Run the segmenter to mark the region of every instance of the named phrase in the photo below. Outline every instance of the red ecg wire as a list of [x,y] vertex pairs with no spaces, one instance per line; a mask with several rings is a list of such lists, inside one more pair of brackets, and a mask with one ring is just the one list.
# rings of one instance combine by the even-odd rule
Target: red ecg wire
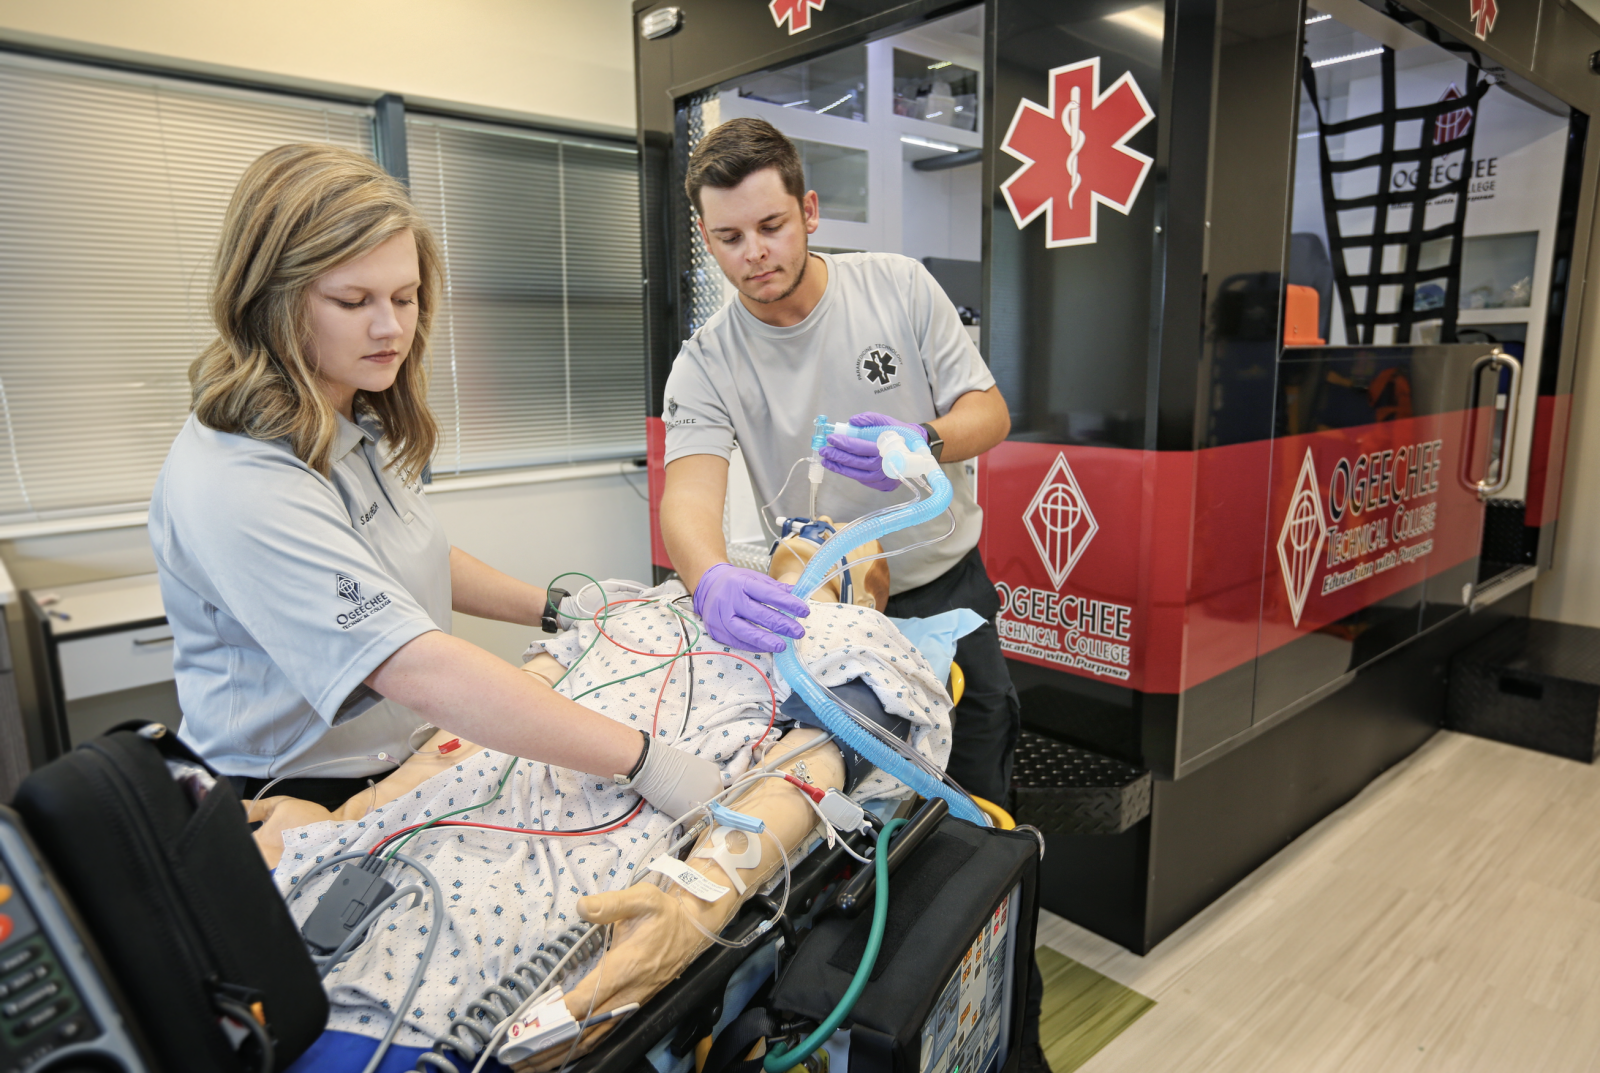
[[758,750],[773,728],[778,711],[775,690],[769,678],[753,663],[731,652],[723,651],[693,650],[683,654],[686,656],[699,655],[725,657],[731,658],[750,667],[761,679],[768,689],[771,702],[769,719],[763,734],[752,746],[752,750]]
[[[600,616],[623,604],[650,603],[655,601],[642,598],[631,598],[607,603],[595,612],[592,619],[601,636],[622,651],[653,658],[670,658],[664,669],[669,672],[673,663],[693,655],[726,656],[750,667],[768,688],[771,702],[769,719],[765,731],[751,748],[757,752],[773,728],[778,710],[775,689],[770,680],[756,664],[731,652],[702,650],[682,651],[687,636],[679,619],[680,628],[675,652],[670,654],[643,651],[623,645],[606,633],[600,623]],[[562,837],[578,837],[609,833],[632,821],[644,808],[643,798],[626,817],[607,827],[573,831],[551,831],[539,829],[510,827],[466,821],[439,820],[415,824],[391,833],[374,845],[368,853],[377,853],[390,841],[423,827],[468,827],[522,834]],[[660,686],[652,720],[651,739],[656,730],[666,685],[665,679]],[[810,794],[811,788],[789,775],[788,779]]]
[[820,804],[826,795],[824,790],[803,781],[794,775],[785,773],[785,780],[797,787],[815,802]]
[[[671,665],[681,659],[695,655],[726,656],[751,668],[768,688],[771,701],[769,720],[763,734],[751,748],[757,752],[773,728],[778,710],[775,689],[770,680],[756,664],[731,652],[702,650],[682,651],[685,635],[681,620],[677,647],[674,653],[658,653],[635,649],[620,643],[606,633],[600,621],[600,615],[609,611],[612,607],[632,603],[649,603],[654,601],[642,598],[633,598],[608,603],[594,613],[592,619],[600,635],[616,647],[626,652],[653,658],[671,658],[666,667],[670,672]],[[659,692],[652,724],[652,739],[655,731],[660,708],[665,692],[665,680]]]

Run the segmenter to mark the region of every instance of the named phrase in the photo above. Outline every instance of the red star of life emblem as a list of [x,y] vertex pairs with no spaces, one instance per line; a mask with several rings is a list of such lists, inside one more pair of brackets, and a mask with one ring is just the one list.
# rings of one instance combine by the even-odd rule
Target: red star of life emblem
[[1100,57],[1050,70],[1048,107],[1022,99],[1000,148],[1025,164],[1000,186],[1019,230],[1044,212],[1047,248],[1095,243],[1098,203],[1128,214],[1153,161],[1124,143],[1154,118],[1154,113],[1130,73],[1125,73],[1103,92],[1099,92]]
[[1496,0],[1470,0],[1470,17],[1473,22],[1473,29],[1475,36],[1481,40],[1486,38],[1488,33],[1494,29],[1498,14],[1498,6]]
[[811,10],[823,10],[826,0],[771,0],[768,6],[774,20],[775,25],[781,27],[786,20],[789,22],[788,34],[792,35],[810,29]]

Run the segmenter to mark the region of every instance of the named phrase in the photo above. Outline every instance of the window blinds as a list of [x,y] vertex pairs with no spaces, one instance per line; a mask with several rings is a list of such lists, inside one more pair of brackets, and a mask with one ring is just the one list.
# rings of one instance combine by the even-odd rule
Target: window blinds
[[445,258],[444,303],[433,330],[430,400],[441,427],[441,441],[433,463],[434,476],[490,469],[622,457],[644,454],[644,353],[636,152],[632,147],[528,132],[514,128],[412,115],[406,121],[412,195],[434,228]]
[[0,524],[143,508],[167,451],[188,413],[187,366],[214,335],[207,309],[208,282],[215,242],[228,200],[244,167],[267,148],[294,141],[330,141],[371,152],[371,109],[211,86],[0,53],[0,363]]

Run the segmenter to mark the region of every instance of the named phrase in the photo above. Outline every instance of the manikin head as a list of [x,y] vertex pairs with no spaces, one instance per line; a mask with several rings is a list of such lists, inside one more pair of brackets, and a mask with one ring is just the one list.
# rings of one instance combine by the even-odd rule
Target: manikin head
[[189,369],[196,416],[209,428],[265,439],[287,438],[299,459],[321,472],[328,472],[341,413],[348,417],[367,411],[377,416],[387,439],[391,464],[408,477],[420,472],[432,454],[438,433],[426,400],[425,350],[437,292],[439,255],[428,228],[401,184],[362,153],[328,144],[296,144],[270,149],[245,170],[226,214],[215,269],[210,307],[219,335]]
[[764,305],[788,299],[803,282],[808,264],[808,236],[816,231],[819,221],[817,193],[806,190],[800,155],[791,141],[765,120],[742,118],[728,121],[705,135],[690,157],[685,183],[686,192],[698,211],[701,234],[725,275],[748,301]]
[[[890,574],[887,560],[880,558],[868,563],[860,561],[882,553],[883,547],[874,539],[844,556],[849,562],[856,604],[885,612],[889,595]],[[774,579],[789,585],[796,583],[811,558],[825,546],[798,534],[792,534],[781,539],[771,557],[768,572]],[[831,603],[840,601],[841,578],[835,577],[826,581],[806,598],[812,602]],[[824,516],[816,520],[832,524],[832,520]]]

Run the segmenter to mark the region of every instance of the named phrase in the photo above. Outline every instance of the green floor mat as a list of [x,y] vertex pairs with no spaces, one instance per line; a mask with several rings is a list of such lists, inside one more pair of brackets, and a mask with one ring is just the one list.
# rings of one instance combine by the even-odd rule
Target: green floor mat
[[1052,1073],[1073,1073],[1156,1004],[1151,1000],[1048,947],[1039,947],[1035,952],[1044,983],[1041,1023],[1041,1042]]

